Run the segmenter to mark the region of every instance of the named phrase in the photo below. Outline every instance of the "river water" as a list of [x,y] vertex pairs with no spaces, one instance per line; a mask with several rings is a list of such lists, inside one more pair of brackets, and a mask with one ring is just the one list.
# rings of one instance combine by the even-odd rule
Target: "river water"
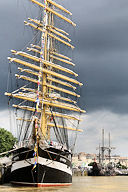
[[13,187],[10,185],[4,185],[0,186],[0,192],[128,192],[128,178],[127,176],[123,176],[101,177],[89,177],[85,176],[87,177],[73,177],[73,183],[71,186],[67,187],[51,187],[39,188],[21,187]]

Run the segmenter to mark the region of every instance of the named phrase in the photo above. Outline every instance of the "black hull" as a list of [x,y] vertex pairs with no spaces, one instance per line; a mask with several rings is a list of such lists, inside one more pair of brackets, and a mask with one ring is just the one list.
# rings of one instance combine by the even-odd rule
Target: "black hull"
[[46,150],[41,150],[43,149],[39,148],[39,154],[36,167],[33,170],[34,163],[34,159],[33,154],[34,150],[25,151],[15,155],[14,159],[15,161],[12,166],[11,175],[11,183],[13,184],[22,185],[41,186],[57,186],[70,185],[72,182],[72,172],[71,161],[67,157],[72,155],[70,154],[66,154],[68,153],[60,150],[56,150],[55,148],[51,148]]

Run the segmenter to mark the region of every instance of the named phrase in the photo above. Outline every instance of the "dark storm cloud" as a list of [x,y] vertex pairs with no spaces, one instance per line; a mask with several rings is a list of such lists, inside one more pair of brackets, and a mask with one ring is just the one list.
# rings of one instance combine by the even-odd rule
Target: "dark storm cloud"
[[23,48],[26,44],[29,40],[30,41],[33,36],[33,32],[28,28],[24,26],[24,20],[28,18],[29,16],[34,17],[35,14],[36,16],[36,10],[32,4],[28,1],[22,0],[23,1],[17,0],[12,0],[14,1],[6,0],[1,0],[0,3],[0,109],[8,107],[7,106],[7,100],[5,96],[4,97],[4,93],[7,89],[8,66],[8,62],[7,57],[11,55],[10,52],[11,49],[19,50]]
[[[85,107],[88,111],[97,110],[101,108],[111,110],[118,113],[128,113],[128,90],[127,86],[128,78],[128,19],[128,1],[107,1],[105,0],[101,1],[97,0],[95,1],[84,1],[84,5],[81,10],[77,12],[77,18],[79,27],[76,34],[76,38],[79,41],[76,41],[78,49],[76,49],[75,58],[79,66],[78,70],[80,71],[80,80],[86,83],[82,90],[82,95],[83,95],[81,104]],[[79,1],[79,5],[83,5],[82,4],[82,1]],[[76,9],[77,11],[81,8],[78,6]]]
[[[128,113],[128,90],[127,86],[128,78],[128,21],[128,0],[119,1],[121,0],[78,0],[67,0],[63,1],[59,0],[56,2],[59,2],[72,11],[73,15],[73,19],[77,24],[76,32],[72,33],[73,42],[76,46],[74,53],[74,60],[77,65],[76,68],[80,75],[79,80],[83,82],[84,84],[81,91],[82,95],[81,102],[82,107],[90,111],[96,110],[102,108],[106,108],[115,112]],[[7,64],[6,57],[10,54],[9,49],[20,49],[32,38],[32,31],[23,27],[23,20],[30,16],[34,17],[35,13],[34,8],[30,2],[24,0],[20,1],[0,0],[0,19],[1,23],[0,38],[0,51],[1,78],[1,101],[0,105],[6,105],[5,97],[2,96],[6,90],[7,78]]]
[[83,83],[84,81],[84,86],[82,89],[82,96],[83,94],[85,100],[84,101],[82,97],[82,102],[86,101],[86,106],[90,109],[92,110],[100,108],[107,108],[113,110],[117,112],[127,112],[128,104],[128,100],[126,99],[124,104],[123,97],[127,97],[128,93],[127,85],[128,79],[128,69],[127,52],[115,52],[117,53],[112,52],[113,54],[114,55],[107,53],[103,56],[100,55],[99,57],[94,56],[94,54],[90,54],[90,57],[86,55],[86,58],[81,56],[78,60],[78,63],[83,63],[83,65],[79,67],[79,71],[81,68],[80,74],[81,74],[80,78]]

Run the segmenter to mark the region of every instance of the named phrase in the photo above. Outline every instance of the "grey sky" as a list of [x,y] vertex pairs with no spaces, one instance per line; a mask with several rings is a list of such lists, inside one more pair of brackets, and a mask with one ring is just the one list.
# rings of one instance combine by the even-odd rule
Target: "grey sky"
[[[83,82],[84,84],[81,91],[82,94],[81,99],[81,106],[86,109],[89,115],[96,113],[103,110],[109,111],[111,115],[113,114],[120,115],[121,120],[123,115],[127,116],[128,112],[128,0],[79,0],[63,0],[65,1],[57,0],[66,7],[71,10],[73,14],[72,18],[77,24],[76,30],[72,35],[73,43],[75,44],[76,48],[74,52],[74,60],[77,65],[76,69],[80,75],[79,80]],[[0,60],[1,70],[0,80],[1,84],[0,89],[0,104],[1,110],[7,108],[7,101],[3,95],[6,90],[7,80],[6,82],[7,76],[8,63],[6,59],[10,54],[10,49],[14,49],[18,50],[23,48],[33,35],[32,31],[24,26],[23,21],[29,16],[33,17],[36,15],[34,7],[29,1],[23,0],[0,0]],[[125,127],[125,134],[127,135],[128,131],[126,127],[128,124],[125,118],[125,126],[122,122],[122,127]],[[89,132],[89,126],[84,128]],[[99,130],[103,127],[100,123]],[[108,128],[112,131],[111,124],[109,124],[110,128]],[[96,125],[95,121],[92,127]],[[120,129],[116,130],[118,134]]]

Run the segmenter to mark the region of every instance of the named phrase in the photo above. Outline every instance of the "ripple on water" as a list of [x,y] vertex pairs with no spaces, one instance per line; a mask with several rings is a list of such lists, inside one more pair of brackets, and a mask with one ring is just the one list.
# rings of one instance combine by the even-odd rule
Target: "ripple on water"
[[128,192],[128,177],[126,176],[115,176],[110,177],[74,177],[73,179],[73,183],[71,186],[67,187],[47,187],[43,188],[25,187],[16,187],[9,185],[1,185],[0,188],[0,192],[30,192],[28,191],[35,192]]

